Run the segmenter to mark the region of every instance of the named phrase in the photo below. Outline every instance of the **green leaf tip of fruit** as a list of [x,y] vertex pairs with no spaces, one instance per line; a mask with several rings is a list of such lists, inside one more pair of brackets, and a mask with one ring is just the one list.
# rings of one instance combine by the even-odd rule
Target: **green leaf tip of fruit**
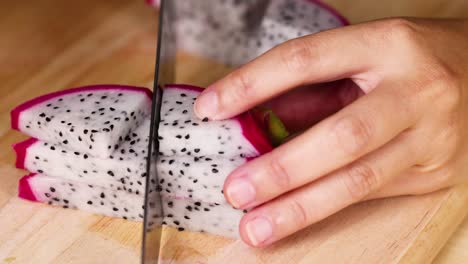
[[270,109],[262,107],[257,107],[259,108],[254,109],[254,115],[259,123],[260,122],[268,136],[271,142],[275,147],[281,145],[290,134],[287,130],[280,118]]

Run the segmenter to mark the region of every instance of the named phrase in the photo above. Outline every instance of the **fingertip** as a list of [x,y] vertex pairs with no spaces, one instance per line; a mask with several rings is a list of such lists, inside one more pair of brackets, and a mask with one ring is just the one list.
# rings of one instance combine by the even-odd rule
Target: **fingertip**
[[262,215],[258,215],[254,213],[247,213],[241,220],[239,227],[239,233],[243,242],[252,247],[259,248],[264,247],[272,243],[273,235],[273,225],[271,221],[268,217]]
[[194,112],[197,117],[201,119],[208,118],[211,120],[216,120],[216,116],[218,115],[219,111],[219,98],[217,93],[215,89],[211,87],[208,87],[207,89],[200,94],[195,102],[194,108]]

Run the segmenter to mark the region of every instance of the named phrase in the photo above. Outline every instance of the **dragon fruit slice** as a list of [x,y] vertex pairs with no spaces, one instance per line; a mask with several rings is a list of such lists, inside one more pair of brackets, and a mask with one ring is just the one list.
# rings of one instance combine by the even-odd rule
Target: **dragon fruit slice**
[[[135,221],[143,221],[143,213],[144,195],[131,194],[123,191],[111,190],[100,186],[53,177],[41,174],[30,174],[19,180],[19,197],[26,200],[66,208],[76,209],[96,214]],[[244,212],[232,208],[226,203],[208,203],[167,194],[163,194],[163,210],[165,215],[163,224],[174,227],[180,231],[189,230],[196,232],[206,232],[227,237],[237,238],[238,224]],[[153,219],[160,216],[154,215]]]
[[112,85],[97,85],[70,89],[49,94],[33,99],[18,106],[11,113],[11,120],[13,128],[46,142],[60,144],[70,150],[87,153],[97,157],[106,158],[111,155],[115,145],[119,143],[119,138],[126,136],[132,127],[137,127],[150,112],[151,106],[151,91],[146,88]]
[[176,195],[183,196],[188,199],[191,199],[210,202],[222,203],[226,202],[224,196],[221,192],[226,177],[235,169],[248,161],[244,158],[234,158],[228,159],[221,157],[201,157],[178,156],[176,157],[160,157],[157,168],[159,173],[160,181],[160,185],[163,193],[171,193]]
[[184,155],[197,157],[204,156],[216,156],[230,158],[237,158],[254,157],[270,151],[272,147],[265,133],[259,128],[251,114],[248,112],[230,120],[217,121],[199,120],[195,115],[193,111],[193,105],[196,98],[201,92],[203,88],[185,85],[168,85],[165,89],[163,94],[161,112],[161,120],[159,130],[160,155],[165,156],[179,156]]
[[243,211],[234,209],[228,204],[226,202],[221,204],[212,202],[208,203],[179,197],[171,197],[163,196],[164,224],[178,229],[179,231],[188,230],[196,232],[205,232],[216,235],[232,238],[239,238],[238,230],[240,221],[243,215],[247,211]]
[[31,138],[14,145],[14,149],[17,155],[16,164],[17,168],[26,169],[31,172],[40,174],[46,172],[48,176],[55,177],[61,177],[80,182],[91,183],[108,188],[126,191],[130,193],[144,193],[146,177],[146,154],[147,150],[150,120],[146,119],[135,131],[124,137],[119,138],[119,144],[113,147],[114,151],[110,157],[105,159],[92,156],[88,154],[66,149],[60,145],[48,143]]
[[139,221],[143,220],[143,195],[136,195],[121,191],[110,190],[100,186],[72,181],[60,178],[37,174],[31,174],[20,179],[18,197],[28,200],[66,208],[78,209],[92,213],[132,220]]
[[216,0],[208,1],[195,1],[177,0],[176,5],[176,27],[178,47],[183,50],[216,60],[222,63],[234,66],[244,64],[279,44],[291,39],[342,26],[348,24],[347,20],[330,7],[317,0],[274,0],[266,1],[262,0],[240,1],[235,0],[223,1]]

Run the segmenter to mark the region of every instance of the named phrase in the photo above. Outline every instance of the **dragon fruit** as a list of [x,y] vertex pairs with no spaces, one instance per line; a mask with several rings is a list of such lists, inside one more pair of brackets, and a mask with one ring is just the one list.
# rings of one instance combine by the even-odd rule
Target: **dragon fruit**
[[234,66],[244,64],[279,44],[291,39],[346,25],[347,21],[333,9],[319,1],[315,0],[248,0],[244,1],[232,0],[191,1],[177,0],[175,4],[176,8],[176,22],[177,44],[180,49],[216,60],[222,63]]
[[16,163],[16,167],[22,169],[26,169],[31,172],[40,174],[46,172],[48,176],[57,177],[61,177],[80,182],[91,183],[112,189],[121,190],[137,194],[144,193],[145,188],[144,184],[146,175],[146,162],[150,121],[148,117],[136,130],[123,137],[118,138],[119,144],[113,146],[113,152],[109,157],[104,159],[92,156],[88,153],[83,153],[76,151],[71,151],[58,144],[54,144],[31,138],[14,145],[14,149],[17,155]]
[[20,105],[11,112],[12,127],[31,136],[42,140],[46,142],[59,144],[67,149],[103,158],[108,158],[114,150],[114,146],[119,143],[119,139],[126,136],[132,127],[137,127],[150,112],[151,106],[151,91],[145,88],[114,85],[101,85],[95,86],[82,87],[48,94],[31,100]]
[[[165,87],[162,100],[160,128],[159,132],[160,152],[157,164],[160,182],[150,182],[149,189],[152,195],[159,192],[163,198],[164,223],[180,230],[204,231],[209,233],[231,237],[237,237],[237,227],[240,219],[245,211],[235,210],[225,201],[222,189],[225,178],[237,167],[251,159],[272,149],[268,138],[257,122],[264,120],[263,116],[259,119],[250,113],[246,113],[230,120],[214,121],[200,120],[193,114],[193,102],[203,89],[186,85],[170,85]],[[143,215],[144,187],[142,183],[146,180],[146,156],[150,122],[147,114],[139,125],[127,134],[119,137],[108,158],[97,157],[88,151],[81,152],[63,144],[44,141],[31,138],[14,145],[17,156],[16,166],[34,172],[19,181],[19,196],[26,199],[66,208],[72,208],[99,214],[131,220],[141,221]],[[49,126],[49,133],[55,133],[55,127]],[[31,111],[28,115],[35,116],[38,114]],[[63,140],[67,140],[69,135],[63,135]],[[19,127],[24,126],[22,117]],[[62,98],[58,96],[53,99],[58,101]]]

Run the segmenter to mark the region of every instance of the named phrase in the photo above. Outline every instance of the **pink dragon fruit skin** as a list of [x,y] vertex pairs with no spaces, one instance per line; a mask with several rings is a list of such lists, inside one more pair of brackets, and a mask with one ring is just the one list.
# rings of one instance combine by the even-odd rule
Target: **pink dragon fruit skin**
[[119,137],[126,135],[132,126],[138,126],[150,112],[152,95],[151,91],[146,88],[115,85],[97,85],[70,89],[52,93],[35,98],[16,107],[11,113],[11,122],[12,128],[18,130],[36,138],[52,143],[62,144],[67,148],[105,158],[109,156],[114,145],[118,143]]

